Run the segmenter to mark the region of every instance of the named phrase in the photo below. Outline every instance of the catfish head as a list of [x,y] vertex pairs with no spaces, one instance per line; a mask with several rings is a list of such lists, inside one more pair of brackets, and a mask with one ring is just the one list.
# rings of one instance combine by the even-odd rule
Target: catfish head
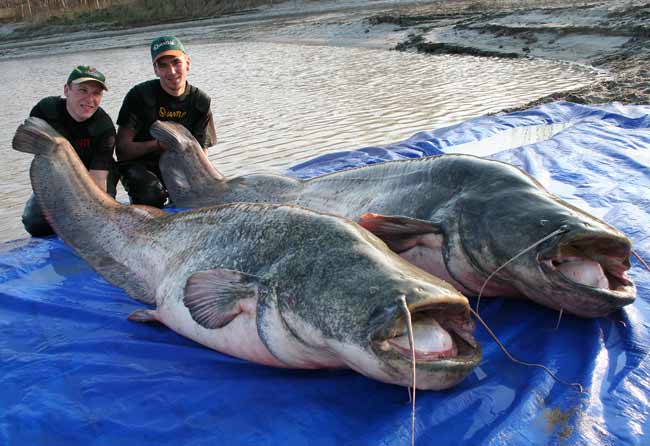
[[403,257],[434,275],[448,281],[467,296],[526,297],[542,305],[584,317],[601,317],[635,301],[636,289],[627,272],[630,267],[631,242],[623,233],[602,221],[548,193],[537,181],[512,165],[475,157],[450,155],[443,173],[454,178],[455,187],[445,203],[423,218],[381,215],[368,213],[361,216],[359,223],[378,236]]
[[554,309],[563,310],[582,317],[601,317],[634,302],[636,294],[635,286],[627,273],[630,267],[631,242],[621,231],[548,193],[539,183],[515,167],[502,163],[494,163],[494,168],[506,170],[500,176],[504,181],[484,185],[479,193],[460,196],[456,203],[458,218],[449,229],[459,235],[448,248],[486,278],[498,269],[492,280],[505,286],[509,285],[532,300]]
[[[273,274],[277,291],[273,298],[264,299],[258,310],[258,332],[269,350],[282,362],[296,365],[297,358],[312,357],[311,363],[302,361],[298,366],[310,368],[346,366],[376,380],[406,386],[412,385],[412,360],[416,365],[416,388],[437,390],[448,388],[458,383],[478,365],[481,357],[480,348],[473,337],[474,325],[470,317],[468,300],[451,286],[410,264],[391,251],[377,238],[350,222],[350,231],[354,236],[319,242],[319,252],[306,252],[292,256],[277,264]],[[411,316],[414,339],[414,359],[412,353],[402,301],[406,303]],[[292,348],[287,348],[287,339],[291,339]]]

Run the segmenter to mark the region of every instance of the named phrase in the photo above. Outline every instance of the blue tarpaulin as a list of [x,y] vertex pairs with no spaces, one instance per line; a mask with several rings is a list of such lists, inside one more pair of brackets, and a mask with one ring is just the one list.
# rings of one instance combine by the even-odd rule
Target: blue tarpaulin
[[[303,371],[268,368],[211,351],[160,326],[131,323],[125,317],[143,306],[98,276],[58,238],[16,240],[0,246],[0,445],[382,445],[410,445],[411,411],[407,389],[374,381],[348,370]],[[650,441],[650,273],[634,258],[630,274],[638,286],[638,301],[606,318],[583,319],[564,314],[558,326],[558,313],[525,300],[482,299],[480,313],[517,359],[546,365],[563,380],[583,384],[585,393],[557,382],[539,368],[528,368],[509,361],[482,328],[476,330],[485,355],[479,367],[457,387],[443,392],[417,392],[416,445],[642,445]],[[639,256],[650,260],[650,106],[587,106],[556,102],[527,111],[477,118],[454,126],[420,133],[400,143],[321,156],[291,169],[292,176],[307,177],[338,169],[401,158],[456,152],[474,153],[514,163],[541,181],[550,191],[616,226],[630,237]]]

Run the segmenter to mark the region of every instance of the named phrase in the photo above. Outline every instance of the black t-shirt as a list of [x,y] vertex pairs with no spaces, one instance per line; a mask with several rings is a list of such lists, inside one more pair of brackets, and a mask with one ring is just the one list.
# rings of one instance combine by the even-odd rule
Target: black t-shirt
[[[216,142],[213,119],[210,107],[210,97],[197,88],[192,86],[188,83],[184,93],[178,97],[173,96],[164,91],[158,78],[137,85],[128,92],[124,100],[117,119],[117,124],[128,128],[135,132],[134,142],[153,140],[153,138],[149,133],[150,126],[157,120],[178,122],[187,128],[204,148],[211,146]],[[141,158],[154,159],[159,158],[160,153],[153,152]]]
[[111,118],[101,107],[88,119],[82,122],[77,122],[71,117],[66,108],[66,99],[54,96],[44,98],[31,110],[30,115],[44,120],[69,141],[88,170],[108,170],[114,162],[113,156],[116,137],[115,127]]

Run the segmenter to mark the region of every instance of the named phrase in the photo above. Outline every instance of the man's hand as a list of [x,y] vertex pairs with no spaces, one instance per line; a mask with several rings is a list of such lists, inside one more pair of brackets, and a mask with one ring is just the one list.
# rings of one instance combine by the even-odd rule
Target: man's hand
[[163,151],[167,148],[162,143],[157,140],[153,140],[138,142],[133,141],[135,136],[135,132],[127,127],[121,126],[117,130],[116,152],[117,160],[121,161],[139,158],[149,153],[159,151]]
[[107,192],[107,186],[108,170],[89,170],[89,173],[94,182],[99,186],[102,191]]

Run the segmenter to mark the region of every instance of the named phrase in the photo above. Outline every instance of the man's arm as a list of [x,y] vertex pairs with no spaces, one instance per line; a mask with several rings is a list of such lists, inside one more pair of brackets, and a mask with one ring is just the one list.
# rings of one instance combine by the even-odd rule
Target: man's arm
[[117,132],[116,153],[118,161],[130,160],[138,158],[150,153],[164,150],[164,148],[159,141],[155,139],[147,141],[134,142],[135,132],[129,128],[124,126],[119,126]]
[[213,120],[212,112],[208,111],[195,125],[194,128],[189,129],[199,144],[207,152],[208,148],[216,144],[217,140],[215,126]]
[[107,191],[107,184],[108,170],[89,170],[89,173],[94,182],[105,192]]
[[118,161],[122,161],[136,159],[153,152],[155,152],[163,149],[157,140],[134,141],[136,135],[140,134],[144,130],[148,131],[148,121],[144,117],[151,106],[147,101],[143,99],[142,84],[132,88],[125,97],[117,119],[118,128],[117,132],[116,151],[116,156]]
[[98,137],[93,138],[92,154],[92,158],[87,166],[89,174],[95,183],[105,192],[107,192],[107,180],[109,173],[114,163],[114,151],[116,140],[116,134],[112,119],[101,109],[96,112],[96,126],[105,126],[106,130]]
[[215,126],[212,112],[210,111],[208,115],[208,122],[206,126],[206,140],[203,146],[206,152],[208,148],[217,144],[217,139],[216,128]]

